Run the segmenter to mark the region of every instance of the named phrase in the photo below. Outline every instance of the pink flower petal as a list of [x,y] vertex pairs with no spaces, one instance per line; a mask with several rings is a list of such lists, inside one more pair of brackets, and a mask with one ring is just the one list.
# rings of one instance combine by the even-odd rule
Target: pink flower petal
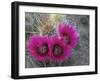
[[47,59],[48,57],[49,50],[48,45],[48,37],[46,36],[37,36],[33,35],[32,38],[31,36],[27,42],[27,48],[30,55],[34,58],[39,61],[43,61]]
[[75,48],[79,41],[79,34],[77,30],[74,26],[68,24],[62,23],[61,22],[58,26],[58,30],[59,34],[64,42],[67,44],[65,45],[68,45],[73,48]]

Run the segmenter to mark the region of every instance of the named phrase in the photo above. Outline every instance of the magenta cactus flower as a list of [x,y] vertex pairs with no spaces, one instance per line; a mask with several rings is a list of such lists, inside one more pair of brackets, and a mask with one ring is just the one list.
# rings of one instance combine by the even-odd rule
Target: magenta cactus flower
[[58,25],[58,30],[59,34],[62,39],[66,44],[67,45],[73,48],[75,48],[79,41],[79,34],[76,28],[76,27],[73,26],[69,24],[61,23]]
[[50,51],[49,56],[50,60],[54,62],[60,62],[66,60],[64,59],[68,59],[71,55],[71,51],[70,47],[66,46],[64,42],[56,36],[57,37],[53,36],[50,38],[49,45]]
[[37,36],[33,35],[32,38],[31,36],[27,42],[27,46],[29,54],[34,58],[39,61],[45,61],[48,57],[49,52],[48,43],[48,37],[46,36],[39,36],[35,35]]

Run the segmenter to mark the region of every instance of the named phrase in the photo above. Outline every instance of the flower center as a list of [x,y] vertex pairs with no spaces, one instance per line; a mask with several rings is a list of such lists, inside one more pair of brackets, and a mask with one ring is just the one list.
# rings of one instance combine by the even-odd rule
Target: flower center
[[49,49],[48,50],[48,45],[46,44],[41,45],[39,48],[38,46],[37,52],[41,55],[46,55],[47,54]]
[[57,44],[55,44],[53,48],[53,54],[56,56],[62,55],[63,54],[63,50],[61,46]]
[[63,34],[64,40],[64,41],[66,44],[70,44],[70,36],[67,34]]

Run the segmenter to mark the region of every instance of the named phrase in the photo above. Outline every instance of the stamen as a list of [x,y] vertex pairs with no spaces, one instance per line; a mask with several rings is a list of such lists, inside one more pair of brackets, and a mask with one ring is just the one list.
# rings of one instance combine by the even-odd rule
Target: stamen
[[70,38],[68,34],[63,34],[64,40],[64,41],[66,44],[70,44]]
[[56,44],[55,44],[53,48],[53,54],[56,56],[62,55],[63,54],[63,50],[61,46]]
[[46,44],[45,44],[41,45],[41,46],[37,48],[37,52],[41,55],[46,55],[48,52],[48,45]]

